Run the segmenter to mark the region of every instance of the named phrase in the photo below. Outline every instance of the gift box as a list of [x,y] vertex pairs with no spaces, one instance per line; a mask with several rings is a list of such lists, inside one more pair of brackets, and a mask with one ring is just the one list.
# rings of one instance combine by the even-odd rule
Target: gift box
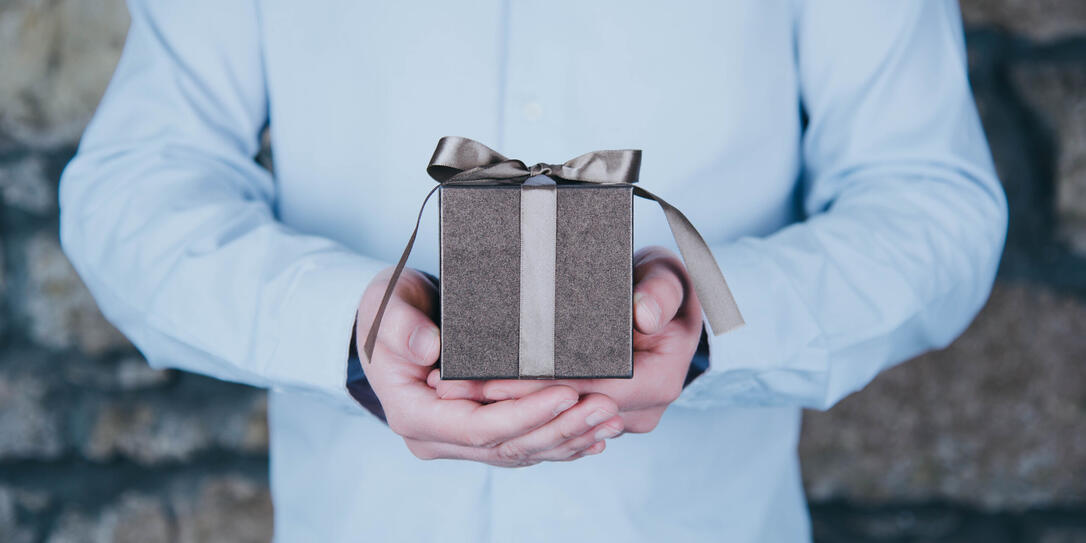
[[[593,151],[560,164],[539,163],[529,167],[468,138],[442,137],[426,171],[440,184],[428,194],[421,207],[439,190],[441,379],[486,379],[629,378],[633,376],[633,196],[655,200],[663,210],[674,235],[692,284],[716,336],[744,323],[721,272],[704,240],[685,216],[661,198],[634,184],[638,181],[641,157],[640,150]],[[370,361],[382,317],[418,233],[419,220],[395,269],[363,348]]]
[[632,188],[618,185],[557,184],[544,178],[530,180],[522,186],[500,185],[443,186],[439,192],[440,218],[440,251],[441,377],[445,379],[632,377]]

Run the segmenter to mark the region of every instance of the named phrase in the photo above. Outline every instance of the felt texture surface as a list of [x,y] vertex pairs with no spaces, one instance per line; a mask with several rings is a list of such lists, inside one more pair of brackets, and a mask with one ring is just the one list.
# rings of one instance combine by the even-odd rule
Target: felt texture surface
[[520,188],[516,186],[474,187],[447,186],[439,190],[440,218],[441,377],[445,379],[518,378],[519,316],[520,232],[519,228]]
[[[440,373],[443,379],[527,378],[519,375],[521,238],[520,227],[520,186],[448,186],[440,188],[440,279],[442,348]],[[555,279],[555,378],[632,377],[632,189],[628,186],[584,185],[558,185]]]
[[575,378],[606,377],[632,377],[632,189],[627,186],[600,186],[571,185],[559,187],[558,192],[555,371],[556,377]]

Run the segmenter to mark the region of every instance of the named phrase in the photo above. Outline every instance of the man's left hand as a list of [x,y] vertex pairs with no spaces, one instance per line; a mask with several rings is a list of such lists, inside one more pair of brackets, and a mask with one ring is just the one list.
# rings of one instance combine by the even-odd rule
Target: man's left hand
[[690,286],[690,282],[682,263],[674,253],[661,247],[650,247],[638,251],[634,259],[634,282],[633,379],[503,380],[477,381],[441,380],[439,370],[435,369],[428,376],[429,385],[435,388],[439,396],[446,399],[468,398],[478,401],[495,401],[521,397],[548,386],[563,385],[574,388],[581,394],[600,393],[610,397],[618,404],[626,432],[645,433],[654,429],[668,406],[680,395],[693,356],[698,344],[702,327],[701,307]]

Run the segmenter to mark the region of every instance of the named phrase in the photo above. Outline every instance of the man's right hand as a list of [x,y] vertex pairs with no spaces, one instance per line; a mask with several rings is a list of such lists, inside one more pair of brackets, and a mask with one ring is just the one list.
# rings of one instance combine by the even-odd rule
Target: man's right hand
[[[624,429],[616,402],[602,394],[587,394],[581,399],[573,388],[566,386],[547,387],[519,398],[484,404],[468,399],[442,399],[427,383],[427,376],[440,354],[440,333],[432,318],[436,305],[436,287],[430,279],[415,270],[405,269],[386,308],[371,361],[362,360],[367,379],[382,405],[389,427],[403,438],[410,451],[421,459],[464,459],[505,467],[529,466],[544,461],[567,461],[603,452],[606,439],[619,435]],[[360,342],[366,337],[391,275],[390,269],[378,275],[367,288],[357,313],[356,336]],[[357,351],[364,352],[360,343]]]

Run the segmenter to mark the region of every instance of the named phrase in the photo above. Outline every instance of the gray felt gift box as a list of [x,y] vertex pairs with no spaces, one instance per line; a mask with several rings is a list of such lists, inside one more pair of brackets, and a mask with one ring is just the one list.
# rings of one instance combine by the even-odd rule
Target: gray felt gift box
[[[632,188],[628,185],[557,184],[533,178],[523,185],[447,185],[440,188],[440,253],[441,375],[443,379],[539,378],[595,378],[632,376]],[[554,199],[553,232],[545,232],[549,219],[527,218],[533,213],[532,206],[547,207],[548,191]],[[553,295],[534,298],[525,291],[552,288]]]
[[679,210],[651,192],[637,186],[641,157],[640,150],[608,150],[586,153],[560,164],[539,163],[529,167],[521,160],[509,159],[477,141],[459,137],[442,137],[426,170],[438,184],[424,199],[414,229],[391,276],[364,343],[365,358],[372,363],[383,316],[413,247],[427,201],[440,189],[440,278],[441,378],[446,379],[477,379],[632,378],[633,196],[653,200],[662,208],[680,252],[690,281],[714,335],[720,335],[744,323],[711,250],[689,220]]

